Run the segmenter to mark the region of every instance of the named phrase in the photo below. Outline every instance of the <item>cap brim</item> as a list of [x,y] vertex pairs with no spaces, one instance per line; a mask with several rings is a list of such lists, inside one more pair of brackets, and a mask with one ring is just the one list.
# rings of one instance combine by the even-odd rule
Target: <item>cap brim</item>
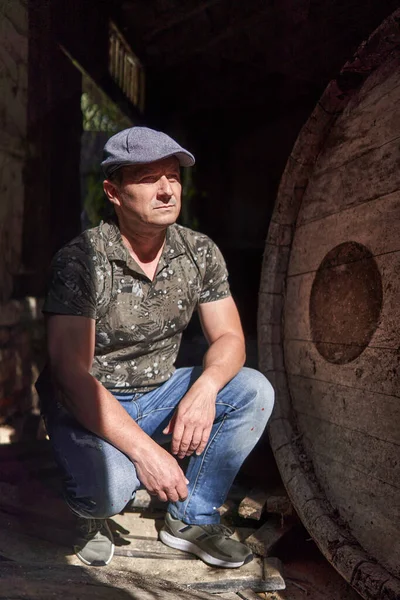
[[107,160],[101,163],[102,168],[104,173],[106,177],[108,177],[121,167],[125,166],[134,165],[138,165],[149,164],[168,158],[172,156],[176,156],[179,162],[180,166],[185,167],[192,167],[195,163],[195,159],[193,155],[188,152],[177,151],[169,154],[164,155],[160,157],[154,158],[154,160],[132,161],[113,161],[107,162]]
[[181,166],[185,167],[189,167],[194,166],[195,162],[194,156],[189,153],[183,152],[176,152],[176,153],[169,154],[171,155],[164,157],[166,158],[170,156],[176,156],[178,159]]

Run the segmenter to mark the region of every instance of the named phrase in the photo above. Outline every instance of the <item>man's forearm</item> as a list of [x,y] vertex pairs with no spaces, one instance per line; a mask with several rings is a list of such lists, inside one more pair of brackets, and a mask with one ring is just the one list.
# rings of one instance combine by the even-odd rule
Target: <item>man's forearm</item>
[[243,367],[245,360],[245,345],[242,337],[232,333],[226,333],[211,344],[204,357],[203,364],[203,373],[200,379],[204,380],[208,380],[215,385],[217,392],[224,387],[239,371]]
[[84,369],[70,373],[66,371],[61,374],[53,371],[53,376],[62,396],[61,400],[66,407],[81,424],[86,428],[112,444],[134,461],[139,454],[147,447],[151,447],[154,443],[151,439],[128,414],[111,393]]
[[65,406],[83,426],[109,442],[129,457],[135,465],[138,478],[150,493],[158,496],[161,501],[168,501],[176,502],[180,499],[186,499],[188,492],[187,487],[188,481],[176,460],[149,437],[129,415],[114,397],[96,380],[85,370],[74,369],[73,373],[68,374],[66,369],[61,378],[59,373],[56,379],[63,394]]

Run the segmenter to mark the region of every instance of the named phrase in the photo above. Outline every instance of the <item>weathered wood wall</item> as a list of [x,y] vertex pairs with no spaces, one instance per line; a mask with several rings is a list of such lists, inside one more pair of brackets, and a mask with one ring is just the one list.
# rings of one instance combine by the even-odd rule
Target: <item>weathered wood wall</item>
[[26,161],[28,157],[27,124],[28,98],[28,11],[26,3],[21,0],[13,2],[2,0],[0,4],[0,191],[1,195],[0,206],[0,424],[12,415],[32,407],[30,350],[27,331],[20,326],[22,315],[26,314],[24,304],[11,300],[15,278],[21,270],[21,260]]
[[271,426],[271,441],[281,473],[300,516],[330,561],[365,598],[400,598],[400,445],[399,319],[400,265],[400,33],[398,12],[384,23],[329,86],[298,139],[283,176],[267,244],[260,297],[259,328],[261,367],[276,384],[278,404]]
[[82,118],[80,108],[81,74],[56,44],[51,3],[44,0],[15,1],[0,0],[0,169],[1,191],[0,214],[0,422],[21,422],[20,415],[25,415],[34,409],[37,400],[32,386],[43,358],[44,335],[39,298],[44,295],[47,269],[53,253],[60,245],[79,233],[81,208],[79,182],[80,139]]
[[27,97],[28,77],[28,14],[26,3],[21,0],[10,2],[1,0],[0,5],[0,172],[1,187],[0,218],[0,303],[9,300],[12,291],[13,275],[18,272],[20,265],[22,223],[24,192],[24,170],[27,153]]

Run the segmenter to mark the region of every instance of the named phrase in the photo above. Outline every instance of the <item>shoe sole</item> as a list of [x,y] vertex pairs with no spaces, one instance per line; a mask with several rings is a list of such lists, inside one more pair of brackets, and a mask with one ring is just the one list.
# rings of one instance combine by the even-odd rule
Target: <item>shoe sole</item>
[[111,561],[114,555],[115,547],[114,543],[113,545],[112,543],[112,551],[110,556],[108,560],[106,561],[96,561],[92,562],[92,563],[83,558],[79,553],[79,551],[76,551],[74,547],[74,549],[75,555],[85,564],[89,566],[107,566]]
[[253,557],[251,554],[244,560],[239,562],[230,562],[221,560],[211,555],[193,543],[189,541],[174,536],[163,530],[160,530],[160,540],[165,544],[170,547],[194,554],[208,564],[214,566],[229,568],[238,568],[251,561]]

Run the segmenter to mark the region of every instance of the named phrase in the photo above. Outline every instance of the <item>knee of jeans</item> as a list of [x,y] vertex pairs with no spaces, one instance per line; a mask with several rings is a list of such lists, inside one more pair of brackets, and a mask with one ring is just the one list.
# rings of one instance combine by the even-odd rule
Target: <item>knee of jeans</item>
[[268,421],[273,409],[275,395],[274,388],[265,376],[259,371],[245,367],[241,372],[245,378],[243,384],[248,393],[249,393],[251,409],[255,412],[259,414],[259,418],[264,421]]
[[136,490],[140,487],[140,483],[136,476],[132,477],[127,476],[126,478],[119,477],[118,480],[97,482],[90,489],[85,491],[81,490],[79,494],[73,489],[66,492],[66,500],[71,509],[79,516],[102,519],[111,517],[123,511],[127,504],[134,497]]

